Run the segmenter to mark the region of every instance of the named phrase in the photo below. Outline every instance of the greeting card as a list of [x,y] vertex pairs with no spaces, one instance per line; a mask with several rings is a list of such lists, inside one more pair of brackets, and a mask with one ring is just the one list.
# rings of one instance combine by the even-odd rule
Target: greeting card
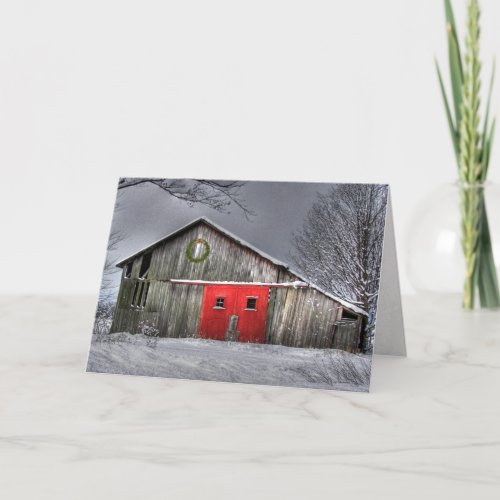
[[368,391],[373,352],[404,355],[405,350],[391,209],[388,185],[198,180],[186,179],[121,178],[119,185],[87,367],[92,372],[356,391]]

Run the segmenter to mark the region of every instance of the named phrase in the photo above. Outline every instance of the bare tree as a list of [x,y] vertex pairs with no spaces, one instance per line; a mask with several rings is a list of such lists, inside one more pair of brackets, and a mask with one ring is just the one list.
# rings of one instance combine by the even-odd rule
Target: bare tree
[[125,234],[121,231],[113,230],[109,236],[106,258],[104,266],[98,303],[94,323],[94,334],[100,335],[109,333],[111,326],[115,308],[115,301],[118,284],[117,276],[122,270],[116,267],[116,258],[112,258],[112,252],[117,249],[119,245],[125,238]]
[[364,185],[345,184],[332,187],[326,194],[318,194],[318,198],[309,212],[300,231],[294,234],[292,258],[299,269],[316,284],[326,290],[368,311],[369,319],[363,342],[364,350],[370,350],[374,323],[374,315],[378,293],[384,230],[387,187],[383,185]]
[[104,266],[100,292],[100,300],[108,301],[113,297],[118,286],[116,277],[122,270],[116,267],[117,258],[113,256],[113,252],[118,249],[121,242],[125,240],[126,236],[124,232],[119,230],[112,230],[108,242],[106,258]]
[[186,202],[191,205],[200,204],[210,207],[217,211],[225,213],[229,213],[231,204],[243,211],[244,216],[248,219],[255,214],[251,211],[241,199],[241,189],[246,182],[238,181],[191,180],[185,179],[132,178],[120,178],[118,186],[118,190],[122,190],[128,188],[148,183],[157,186],[168,194]]

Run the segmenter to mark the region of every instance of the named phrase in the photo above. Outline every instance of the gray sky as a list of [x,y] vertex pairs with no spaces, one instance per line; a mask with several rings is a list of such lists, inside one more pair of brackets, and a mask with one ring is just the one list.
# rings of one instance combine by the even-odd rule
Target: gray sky
[[299,229],[318,192],[326,192],[332,184],[315,183],[258,182],[250,181],[241,189],[241,198],[256,215],[247,220],[238,206],[230,205],[228,214],[219,212],[206,206],[198,204],[191,207],[185,202],[173,197],[155,185],[145,184],[127,188],[119,192],[119,208],[115,213],[113,219],[113,229],[123,231],[126,237],[112,257],[121,260],[200,216],[205,216],[265,252],[288,263],[292,231]]

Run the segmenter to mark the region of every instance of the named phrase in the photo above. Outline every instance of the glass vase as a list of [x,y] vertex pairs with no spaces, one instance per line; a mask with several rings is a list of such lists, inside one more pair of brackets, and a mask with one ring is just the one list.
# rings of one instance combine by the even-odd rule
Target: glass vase
[[500,186],[492,183],[469,185],[456,183],[440,186],[421,202],[415,211],[406,236],[408,274],[415,291],[427,294],[455,294],[466,309],[480,307],[497,309],[500,305],[500,295],[498,287],[500,276]]

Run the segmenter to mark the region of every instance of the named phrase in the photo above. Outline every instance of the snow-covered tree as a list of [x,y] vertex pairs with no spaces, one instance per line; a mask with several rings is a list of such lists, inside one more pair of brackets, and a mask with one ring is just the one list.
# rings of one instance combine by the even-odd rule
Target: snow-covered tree
[[387,193],[387,187],[383,185],[368,185],[342,184],[334,186],[325,194],[319,194],[316,201],[307,215],[301,230],[294,234],[292,257],[296,266],[313,282],[324,289],[366,310],[370,314],[363,341],[363,349],[370,350],[372,342],[374,312],[376,307],[379,285]]
[[126,238],[126,234],[124,231],[116,230],[112,230],[109,237],[106,257],[103,272],[100,291],[100,301],[107,301],[111,300],[115,297],[119,283],[116,278],[122,271],[121,269],[116,267],[117,259],[113,253]]

